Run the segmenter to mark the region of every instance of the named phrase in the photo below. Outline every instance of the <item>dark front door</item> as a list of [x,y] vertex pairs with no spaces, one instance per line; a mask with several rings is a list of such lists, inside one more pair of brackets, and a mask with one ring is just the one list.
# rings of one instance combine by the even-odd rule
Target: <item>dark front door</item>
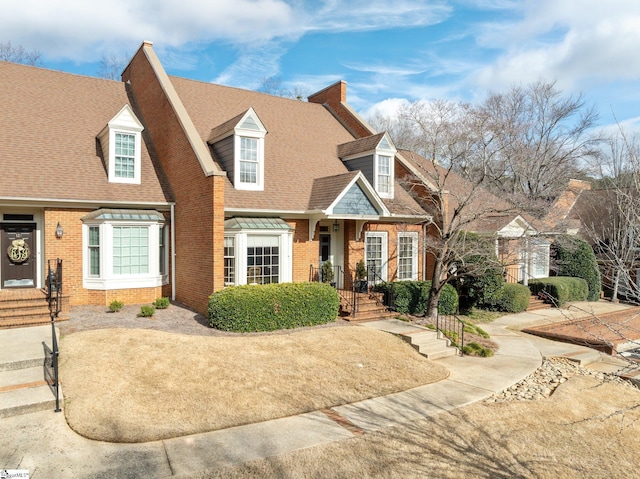
[[2,284],[2,288],[24,288],[35,287],[36,279],[36,261],[35,224],[23,223],[25,224],[3,223],[0,226],[0,254],[2,256],[0,276]]
[[321,264],[325,262],[330,259],[331,251],[331,234],[320,234],[320,262]]

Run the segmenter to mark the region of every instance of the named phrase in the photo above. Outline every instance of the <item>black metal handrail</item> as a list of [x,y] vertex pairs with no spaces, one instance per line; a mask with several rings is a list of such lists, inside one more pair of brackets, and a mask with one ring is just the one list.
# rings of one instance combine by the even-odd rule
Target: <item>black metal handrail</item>
[[[341,298],[341,303],[343,307],[343,311],[350,313],[354,318],[357,312],[359,303],[353,278],[349,278],[351,288],[349,289],[345,288],[345,273],[340,265],[333,265],[334,281],[329,282],[337,291]],[[322,268],[315,267],[314,265],[310,265],[310,272],[309,281],[314,282],[322,282]]]
[[465,323],[455,315],[440,316],[439,313],[436,317],[436,330],[440,338],[440,335],[447,337],[453,346],[457,348],[461,356],[464,356],[464,329]]
[[59,401],[59,372],[58,363],[59,351],[55,327],[55,320],[61,311],[62,303],[62,259],[55,259],[55,270],[52,266],[52,260],[48,260],[48,271],[46,281],[47,290],[46,290],[50,316],[52,335],[52,347],[50,350],[43,341],[45,353],[45,362],[44,366],[45,372],[45,378],[55,396],[56,404],[55,412],[61,412]]

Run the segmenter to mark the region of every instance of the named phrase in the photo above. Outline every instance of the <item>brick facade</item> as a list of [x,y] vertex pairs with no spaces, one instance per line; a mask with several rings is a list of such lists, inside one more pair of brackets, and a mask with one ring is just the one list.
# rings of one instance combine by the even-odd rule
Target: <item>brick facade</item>
[[176,300],[201,313],[206,313],[208,295],[223,287],[224,270],[223,266],[224,224],[224,176],[206,176],[190,142],[152,66],[141,48],[137,53],[123,74],[123,81],[130,81],[130,87],[136,99],[135,112],[145,124],[175,197],[175,241],[176,283],[175,288]]

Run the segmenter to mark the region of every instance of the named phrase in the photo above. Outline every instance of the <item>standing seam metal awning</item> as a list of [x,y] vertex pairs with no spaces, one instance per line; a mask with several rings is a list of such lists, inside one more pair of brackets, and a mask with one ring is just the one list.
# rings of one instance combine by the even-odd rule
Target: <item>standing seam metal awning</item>
[[290,225],[280,218],[270,218],[248,217],[236,217],[225,220],[224,225],[224,231],[235,231],[251,229],[264,230],[294,230]]
[[162,222],[166,221],[164,215],[156,210],[140,210],[118,209],[111,209],[101,208],[86,215],[81,218],[82,221],[93,220],[130,221],[151,221]]

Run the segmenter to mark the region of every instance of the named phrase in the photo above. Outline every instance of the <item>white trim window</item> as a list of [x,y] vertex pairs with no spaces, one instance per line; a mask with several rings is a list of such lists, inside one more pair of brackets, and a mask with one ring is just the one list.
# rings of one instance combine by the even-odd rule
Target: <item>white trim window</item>
[[255,190],[260,191],[264,190],[264,145],[266,130],[254,110],[250,108],[234,129],[234,185],[236,189],[245,190]]
[[365,263],[369,272],[369,276],[368,281],[375,283],[382,281],[387,281],[388,251],[388,237],[387,232],[365,232]]
[[161,219],[142,219],[132,215],[133,219],[126,220],[106,219],[94,214],[92,218],[85,219],[83,226],[83,257],[84,269],[83,286],[88,289],[106,290],[151,287],[161,286],[168,283],[167,270],[166,229]]
[[231,286],[236,284],[236,278],[235,241],[235,236],[224,236],[224,286]]
[[549,276],[550,250],[550,244],[547,240],[531,239],[530,244],[531,253],[530,260],[530,269],[529,273],[532,278],[544,278]]
[[384,155],[378,155],[377,167],[376,176],[376,189],[381,196],[388,196],[391,192],[391,169],[392,157]]
[[129,106],[125,105],[108,123],[98,136],[104,157],[108,165],[108,182],[118,183],[141,184],[141,176],[142,136],[143,127]]
[[417,280],[418,276],[418,232],[398,232],[398,257],[397,274],[398,280]]
[[244,231],[225,235],[224,262],[224,276],[225,286],[252,284],[264,284],[288,282],[292,282],[292,235],[289,230],[267,233],[263,231]]
[[259,138],[240,137],[240,155],[239,159],[240,179],[240,183],[251,184],[258,185],[258,172],[259,168],[258,153],[259,149],[258,146]]

